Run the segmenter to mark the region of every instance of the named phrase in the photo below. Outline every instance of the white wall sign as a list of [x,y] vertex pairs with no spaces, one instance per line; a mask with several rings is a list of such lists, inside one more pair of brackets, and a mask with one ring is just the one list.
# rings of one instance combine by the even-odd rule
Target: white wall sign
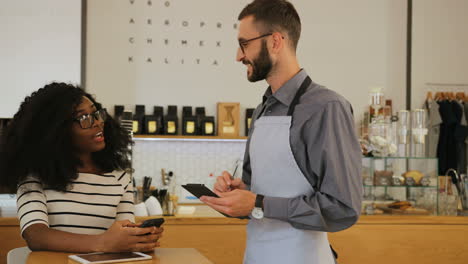
[[[267,84],[263,82],[251,83],[246,80],[246,67],[235,61],[237,49],[237,15],[250,0],[235,1],[229,0],[154,0],[150,1],[112,0],[88,1],[87,88],[111,110],[115,104],[123,104],[134,110],[134,104],[146,104],[148,114],[152,112],[152,105],[179,105],[179,111],[183,105],[207,107],[207,115],[215,115],[217,102],[240,102],[242,108],[255,107],[260,101]],[[347,1],[337,0],[325,1],[295,0],[294,3],[302,21],[302,33],[298,51],[299,61],[314,81],[338,92],[344,96],[353,104],[357,121],[361,118],[365,106],[369,104],[368,94],[370,87],[383,86],[387,95],[394,100],[394,109],[404,108],[405,85],[405,63],[406,1],[381,1],[367,0]]]

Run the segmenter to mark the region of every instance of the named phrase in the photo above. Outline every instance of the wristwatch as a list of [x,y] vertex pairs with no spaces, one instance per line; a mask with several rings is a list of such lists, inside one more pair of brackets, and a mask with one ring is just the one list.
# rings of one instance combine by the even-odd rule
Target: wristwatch
[[257,194],[255,202],[255,206],[251,213],[254,218],[258,219],[262,219],[264,216],[263,208],[263,204],[264,196],[260,194]]

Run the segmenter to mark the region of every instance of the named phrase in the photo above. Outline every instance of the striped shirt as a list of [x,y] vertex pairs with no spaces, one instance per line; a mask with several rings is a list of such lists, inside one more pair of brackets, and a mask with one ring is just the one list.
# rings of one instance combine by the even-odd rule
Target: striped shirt
[[100,175],[85,173],[79,173],[78,178],[73,181],[70,189],[64,192],[60,192],[45,186],[36,178],[30,177],[18,185],[17,198],[17,203],[18,217],[20,221],[21,235],[29,225],[40,223],[44,224],[51,228],[72,233],[87,234],[99,234],[105,231],[117,220],[129,220],[134,222],[134,212],[133,185],[130,175],[122,171],[115,171],[110,173]]

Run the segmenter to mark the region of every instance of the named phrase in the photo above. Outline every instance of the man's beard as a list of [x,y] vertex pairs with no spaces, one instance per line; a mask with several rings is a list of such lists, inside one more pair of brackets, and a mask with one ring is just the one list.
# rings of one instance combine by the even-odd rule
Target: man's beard
[[267,46],[266,41],[262,41],[261,51],[260,52],[257,58],[252,61],[253,62],[245,60],[242,62],[245,64],[251,64],[252,68],[252,73],[249,77],[248,75],[248,80],[251,82],[255,82],[266,79],[270,73],[272,68],[272,62],[270,58]]

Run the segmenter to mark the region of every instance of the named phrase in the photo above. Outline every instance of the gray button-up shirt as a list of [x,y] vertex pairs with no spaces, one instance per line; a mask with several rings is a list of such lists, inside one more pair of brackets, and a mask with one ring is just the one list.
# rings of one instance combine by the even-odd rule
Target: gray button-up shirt
[[[360,216],[362,197],[361,164],[361,152],[357,137],[350,103],[337,93],[317,84],[312,82],[300,99],[292,117],[292,125],[290,129],[290,143],[294,157],[299,167],[315,191],[311,196],[303,196],[291,198],[275,197],[264,197],[264,209],[265,217],[286,221],[296,228],[320,231],[333,232],[345,229],[353,225]],[[269,87],[263,96],[263,103],[258,106],[254,112],[252,122],[261,116],[283,116],[287,115],[288,108],[300,86],[307,76],[306,71],[302,70],[273,94]],[[243,174],[242,179],[250,188],[251,178],[251,170],[249,154],[250,139],[254,129],[254,124],[252,123],[244,157]]]

